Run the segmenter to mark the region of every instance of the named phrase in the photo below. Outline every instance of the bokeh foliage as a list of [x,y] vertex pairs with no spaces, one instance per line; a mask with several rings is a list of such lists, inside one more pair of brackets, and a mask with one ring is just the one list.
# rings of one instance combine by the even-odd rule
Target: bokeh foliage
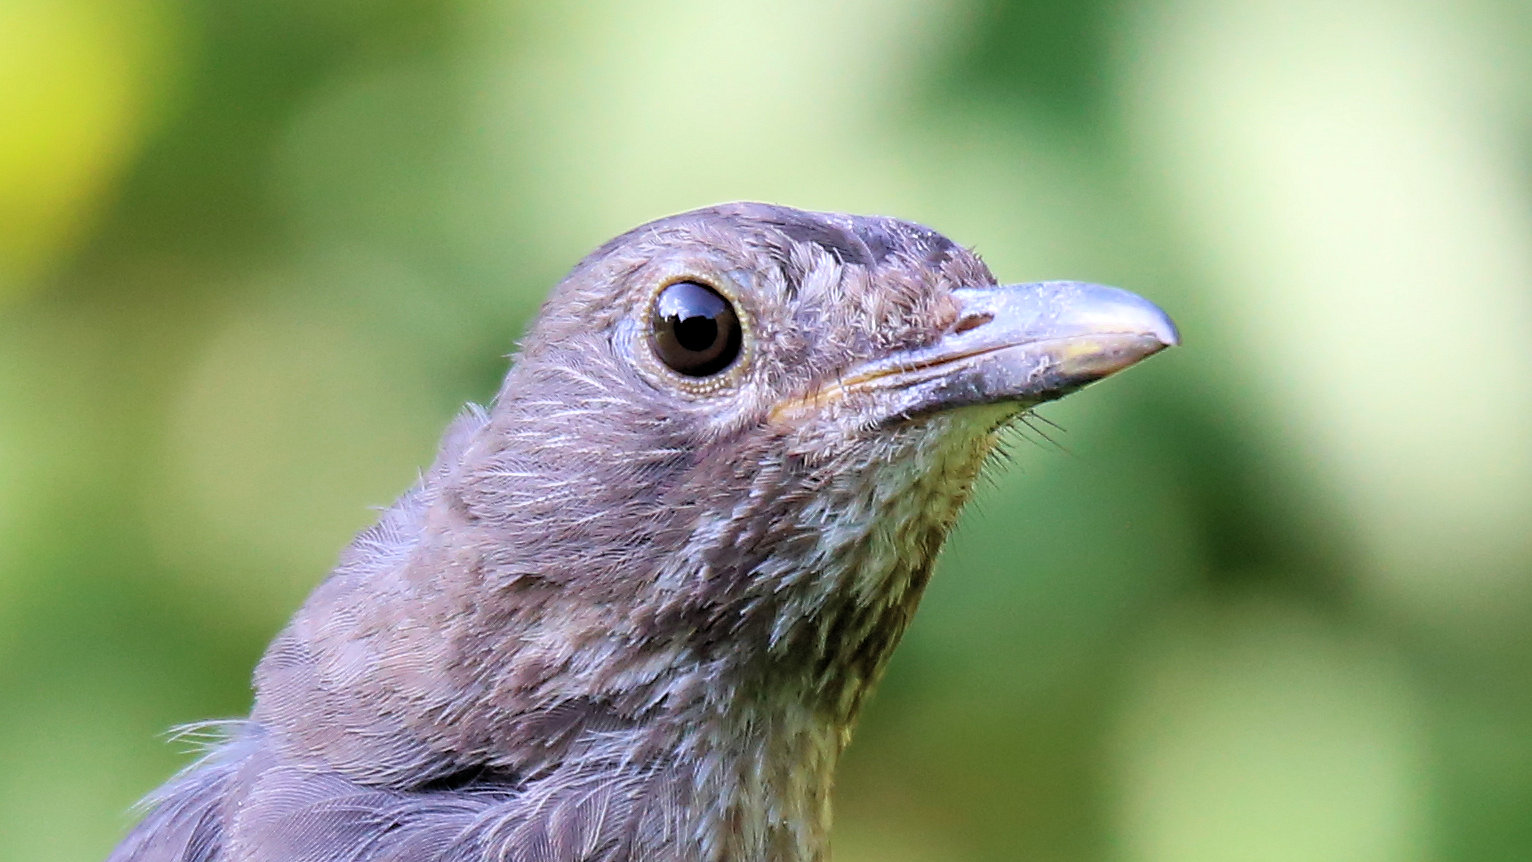
[[1532,86],[1532,12],[1493,0],[952,2],[598,3],[253,0],[0,0],[0,837],[0,860],[100,859],[129,821],[128,806],[185,760],[166,728],[248,709],[248,674],[264,645],[358,527],[412,479],[460,402],[488,398],[526,319],[563,270],[606,237],[667,212],[738,197],[915,218],[976,246],[1004,279],[1075,277],[1124,285],[1161,301],[1181,322],[1187,346],[1042,413],[1066,430],[1019,438],[961,525],[918,618],[853,744],[838,789],[837,858],[859,860],[1512,860],[1532,855]]

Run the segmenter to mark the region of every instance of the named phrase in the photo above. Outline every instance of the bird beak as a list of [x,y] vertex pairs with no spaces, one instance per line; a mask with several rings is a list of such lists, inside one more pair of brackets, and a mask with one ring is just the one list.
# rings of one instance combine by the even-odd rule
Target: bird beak
[[1115,288],[1078,282],[1044,282],[954,290],[961,309],[953,328],[932,344],[886,356],[857,368],[838,382],[845,395],[859,390],[876,392],[893,417],[909,417],[972,405],[1010,403],[1024,408],[1061,397],[1180,342],[1176,326],[1162,309],[1135,294]]

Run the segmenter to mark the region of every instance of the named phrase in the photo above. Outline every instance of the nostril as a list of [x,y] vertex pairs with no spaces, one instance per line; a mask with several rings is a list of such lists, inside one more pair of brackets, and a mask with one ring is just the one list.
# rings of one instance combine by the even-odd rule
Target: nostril
[[994,314],[987,312],[966,315],[958,321],[954,328],[954,334],[961,334],[972,330],[990,322],[994,319]]

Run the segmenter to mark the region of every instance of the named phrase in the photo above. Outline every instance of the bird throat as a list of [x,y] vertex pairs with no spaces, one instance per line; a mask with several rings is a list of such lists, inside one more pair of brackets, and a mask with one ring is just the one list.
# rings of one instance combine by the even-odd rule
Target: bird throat
[[[728,848],[719,859],[816,860],[827,858],[832,776],[863,703],[876,685],[916,608],[939,550],[993,446],[998,429],[1018,412],[1013,406],[968,409],[923,420],[887,437],[884,450],[862,454],[860,464],[832,464],[811,505],[799,512],[800,524],[818,535],[811,558],[770,556],[755,576],[786,587],[771,608],[775,614],[761,661],[733,669],[741,675],[727,689],[733,696],[705,726],[709,761],[719,765],[716,784],[703,790],[711,811],[700,831]],[[790,559],[799,571],[781,571]]]

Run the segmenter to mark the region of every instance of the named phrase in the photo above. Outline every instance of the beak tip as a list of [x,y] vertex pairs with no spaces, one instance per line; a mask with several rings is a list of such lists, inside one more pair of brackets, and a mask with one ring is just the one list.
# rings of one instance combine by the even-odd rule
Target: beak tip
[[1181,337],[1178,327],[1166,312],[1156,304],[1138,295],[1124,290],[1097,285],[1078,285],[1083,301],[1076,312],[1104,330],[1116,328],[1120,331],[1137,333],[1153,338],[1165,347],[1180,346]]
[[1036,346],[1029,353],[1047,358],[1051,384],[1042,388],[1056,397],[1118,372],[1168,348],[1181,344],[1181,332],[1168,314],[1156,304],[1132,292],[1113,287],[1082,282],[1045,282],[1016,286],[1006,291],[1010,314],[1005,317],[1019,331]]
[[1166,347],[1176,347],[1181,345],[1181,337],[1179,329],[1171,318],[1161,312],[1161,325],[1150,333]]

